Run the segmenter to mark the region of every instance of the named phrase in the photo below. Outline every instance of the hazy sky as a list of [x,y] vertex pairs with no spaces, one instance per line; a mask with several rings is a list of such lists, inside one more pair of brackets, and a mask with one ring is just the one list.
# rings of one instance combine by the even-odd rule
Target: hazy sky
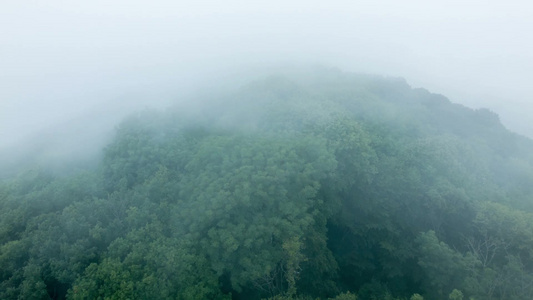
[[179,91],[209,76],[222,76],[234,68],[283,62],[318,63],[348,71],[362,72],[404,77],[414,87],[423,86],[431,91],[444,94],[452,100],[473,107],[487,107],[497,112],[508,128],[533,137],[533,23],[533,2],[512,0],[500,1],[313,1],[193,1],[141,0],[113,1],[4,0],[0,2],[0,147],[51,124],[74,118],[82,112],[92,110],[106,103],[110,108],[142,106],[149,103],[159,107],[179,95]]

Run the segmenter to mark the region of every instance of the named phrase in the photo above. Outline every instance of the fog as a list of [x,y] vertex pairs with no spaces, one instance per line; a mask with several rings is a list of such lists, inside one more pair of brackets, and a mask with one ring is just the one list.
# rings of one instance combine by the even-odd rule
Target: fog
[[[49,137],[62,134],[71,138],[84,131],[97,135],[105,128],[111,128],[128,112],[146,107],[161,108],[186,98],[190,94],[249,69],[260,69],[287,64],[332,66],[344,71],[370,73],[405,78],[410,85],[446,95],[452,101],[472,107],[486,107],[499,114],[502,121],[508,128],[518,133],[533,137],[533,123],[528,120],[533,113],[531,97],[533,93],[533,41],[530,30],[533,26],[533,4],[525,1],[449,1],[437,3],[421,1],[259,1],[252,3],[245,1],[102,1],[5,1],[0,4],[0,136],[0,148],[10,147],[33,135]],[[83,128],[67,125],[79,119],[83,120]],[[80,147],[88,147],[92,140],[83,137]]]
[[333,300],[412,299],[533,299],[533,33],[533,1],[321,0],[267,1],[113,0],[0,0],[0,299],[329,299]]

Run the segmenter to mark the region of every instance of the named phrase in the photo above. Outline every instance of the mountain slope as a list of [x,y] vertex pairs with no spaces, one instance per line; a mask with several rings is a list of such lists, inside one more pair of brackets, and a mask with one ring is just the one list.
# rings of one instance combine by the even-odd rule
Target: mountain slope
[[492,111],[470,109],[421,89],[412,89],[401,79],[346,73],[329,69],[282,71],[253,81],[232,92],[207,96],[193,107],[176,106],[164,112],[146,110],[130,116],[118,126],[115,138],[105,149],[99,169],[56,178],[43,170],[26,172],[0,185],[0,279],[0,296],[4,299],[26,298],[79,299],[113,298],[158,299],[204,299],[319,298],[357,299],[407,299],[416,293],[430,299],[460,299],[460,295],[481,299],[530,299],[533,292],[533,190],[533,141],[507,131]]

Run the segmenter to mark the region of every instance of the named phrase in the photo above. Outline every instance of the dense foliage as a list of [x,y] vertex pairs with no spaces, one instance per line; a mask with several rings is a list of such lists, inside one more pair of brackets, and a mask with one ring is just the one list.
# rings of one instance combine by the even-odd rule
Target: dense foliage
[[351,74],[325,69],[313,72],[294,72],[257,80],[232,93],[207,97],[194,108],[177,107],[164,112],[145,111],[129,117],[118,126],[115,139],[106,147],[100,168],[63,176],[40,169],[28,170],[0,184],[0,299],[331,299],[533,299],[533,141],[506,131],[495,114],[485,109],[473,110],[421,89],[411,89],[403,80]]

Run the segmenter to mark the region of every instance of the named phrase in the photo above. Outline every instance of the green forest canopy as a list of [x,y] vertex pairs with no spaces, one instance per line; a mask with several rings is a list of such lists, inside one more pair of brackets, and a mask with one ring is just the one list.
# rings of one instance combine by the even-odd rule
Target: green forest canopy
[[177,106],[163,112],[144,110],[128,117],[117,127],[115,139],[105,148],[98,167],[64,175],[40,167],[22,171],[0,184],[0,299],[455,299],[533,299],[533,141],[504,129],[495,113],[485,109],[472,110],[423,89],[412,89],[401,79],[346,73],[326,68],[307,72],[287,72],[259,79],[231,92],[206,96],[194,109]]

